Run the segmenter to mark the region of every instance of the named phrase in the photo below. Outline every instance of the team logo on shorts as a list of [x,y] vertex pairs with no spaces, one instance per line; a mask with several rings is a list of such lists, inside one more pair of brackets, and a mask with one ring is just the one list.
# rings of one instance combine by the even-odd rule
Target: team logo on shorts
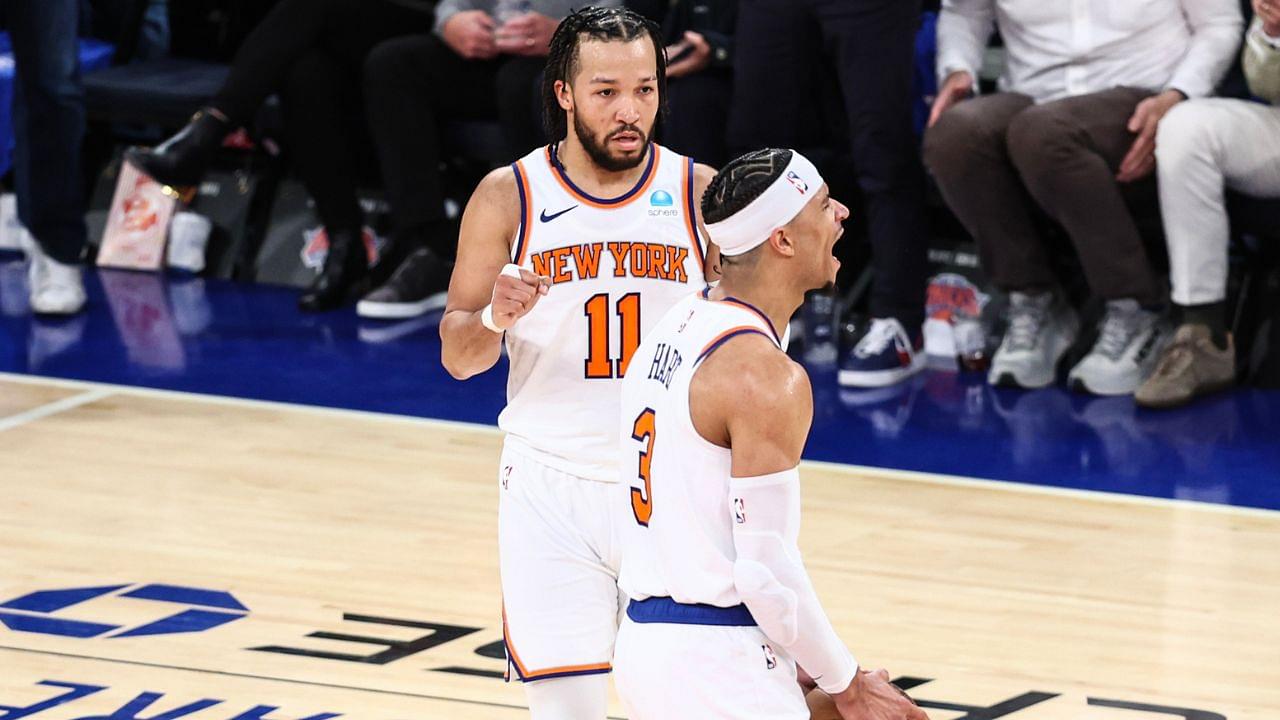
[[745,504],[742,498],[734,498],[733,503],[735,521],[739,524],[744,524],[746,520]]
[[510,477],[512,470],[512,466],[504,466],[502,478],[501,483],[504,490],[509,489],[509,483]]
[[777,660],[775,655],[770,646],[766,644],[761,646],[765,657],[766,665],[766,669],[771,670],[777,666]]
[[664,190],[655,190],[650,197],[650,205],[656,207],[671,207],[674,203],[672,195]]
[[787,171],[786,178],[801,194],[805,194],[809,190],[808,185],[798,174],[793,171]]

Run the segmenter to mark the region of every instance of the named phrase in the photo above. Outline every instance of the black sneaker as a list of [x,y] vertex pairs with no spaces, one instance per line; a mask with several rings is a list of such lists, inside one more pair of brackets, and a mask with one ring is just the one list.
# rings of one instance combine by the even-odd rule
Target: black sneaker
[[415,317],[443,307],[446,303],[452,264],[442,260],[428,248],[420,248],[409,255],[398,267],[387,282],[371,292],[358,302],[356,309],[360,317],[382,319],[399,319]]

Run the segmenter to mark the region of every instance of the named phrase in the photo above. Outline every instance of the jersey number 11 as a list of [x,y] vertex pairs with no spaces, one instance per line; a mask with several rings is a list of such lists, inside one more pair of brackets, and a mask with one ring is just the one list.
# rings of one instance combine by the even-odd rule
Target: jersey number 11
[[641,324],[640,293],[628,293],[616,301],[616,311],[620,335],[620,358],[615,361],[610,358],[610,296],[605,292],[593,296],[585,302],[584,313],[588,320],[588,354],[584,364],[586,379],[610,379],[623,377],[632,356],[640,344]]

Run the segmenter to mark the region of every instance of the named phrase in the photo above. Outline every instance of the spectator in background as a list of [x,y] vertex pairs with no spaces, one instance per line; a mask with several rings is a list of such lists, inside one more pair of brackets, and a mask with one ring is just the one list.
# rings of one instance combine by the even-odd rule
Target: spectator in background
[[0,11],[11,38],[16,67],[13,110],[15,140],[14,177],[19,219],[34,238],[29,250],[30,303],[37,314],[70,315],[82,311],[85,301],[81,264],[87,237],[80,157],[86,121],[79,66],[78,35],[80,12],[78,0],[10,0],[0,4]]
[[819,89],[815,87],[817,49],[835,68],[846,111],[857,180],[865,196],[872,250],[871,328],[842,360],[839,378],[842,385],[865,387],[894,384],[922,370],[925,363],[922,334],[927,268],[927,238],[922,200],[923,180],[912,124],[912,59],[915,34],[921,19],[921,0],[741,0],[735,45],[748,50],[736,54],[734,88],[729,134],[733,147],[806,147],[805,134],[815,123],[811,100]]
[[[940,87],[925,140],[925,159],[949,205],[978,243],[984,268],[998,288],[1011,293],[1009,328],[989,370],[989,383],[1034,388],[1053,383],[1057,362],[1077,338],[1078,318],[1055,288],[1049,253],[1033,219],[1033,202],[1065,229],[1081,260],[1091,291],[1107,302],[1099,337],[1089,354],[1070,371],[1070,383],[1077,389],[1100,394],[1131,394],[1151,367],[1162,334],[1157,312],[1164,294],[1121,189],[1150,177],[1155,168],[1155,131],[1162,117],[1184,98],[1209,96],[1226,71],[1238,45],[1242,22],[1238,0],[1084,0],[1067,4],[1037,0],[945,0],[938,27]],[[970,100],[994,21],[1007,47],[1007,65],[997,94]]]
[[[384,43],[371,54],[365,68],[367,117],[378,153],[398,238],[414,251],[385,284],[365,297],[356,307],[360,316],[380,318],[410,317],[443,306],[450,274],[448,260],[454,253],[458,229],[446,221],[441,171],[440,124],[447,120],[499,119],[503,125],[508,157],[513,160],[546,141],[539,116],[539,82],[552,36],[561,18],[584,4],[581,0],[443,0],[436,11],[435,34],[407,37]],[[607,8],[621,5],[620,0],[605,0],[593,4]]]
[[1271,106],[1233,99],[1203,99],[1184,103],[1170,111],[1159,126],[1156,150],[1161,205],[1169,253],[1173,302],[1180,322],[1171,345],[1161,355],[1154,374],[1135,392],[1136,402],[1147,407],[1171,407],[1185,404],[1197,396],[1232,385],[1235,373],[1234,343],[1227,329],[1225,301],[1227,287],[1229,226],[1224,197],[1226,187],[1260,197],[1280,197],[1280,0],[1252,0],[1256,15],[1245,41],[1244,70],[1251,91]]
[[286,135],[293,162],[315,204],[330,244],[323,269],[299,300],[301,310],[323,311],[340,305],[368,274],[367,254],[362,239],[363,215],[356,195],[360,164],[358,139],[366,135],[361,115],[360,82],[362,65],[371,48],[387,39],[413,33],[425,35],[432,28],[434,0],[281,0],[245,40],[236,55],[225,83],[211,105],[198,112],[186,127],[154,149],[130,151],[128,159],[163,184],[197,185],[226,134],[250,122],[262,102],[272,93],[280,93],[283,101]]
[[674,0],[662,23],[663,35],[670,64],[667,69],[669,114],[665,119],[661,141],[677,152],[716,167],[728,161],[725,135],[733,87],[734,30],[736,25],[738,0]]

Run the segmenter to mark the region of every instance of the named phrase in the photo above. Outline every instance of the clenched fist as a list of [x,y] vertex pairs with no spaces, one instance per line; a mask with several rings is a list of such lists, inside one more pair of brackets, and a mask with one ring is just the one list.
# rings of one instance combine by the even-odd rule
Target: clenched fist
[[513,264],[509,264],[504,267],[495,284],[491,302],[491,308],[493,324],[502,331],[508,330],[522,317],[532,310],[540,297],[548,293],[551,283],[549,276],[541,276]]

